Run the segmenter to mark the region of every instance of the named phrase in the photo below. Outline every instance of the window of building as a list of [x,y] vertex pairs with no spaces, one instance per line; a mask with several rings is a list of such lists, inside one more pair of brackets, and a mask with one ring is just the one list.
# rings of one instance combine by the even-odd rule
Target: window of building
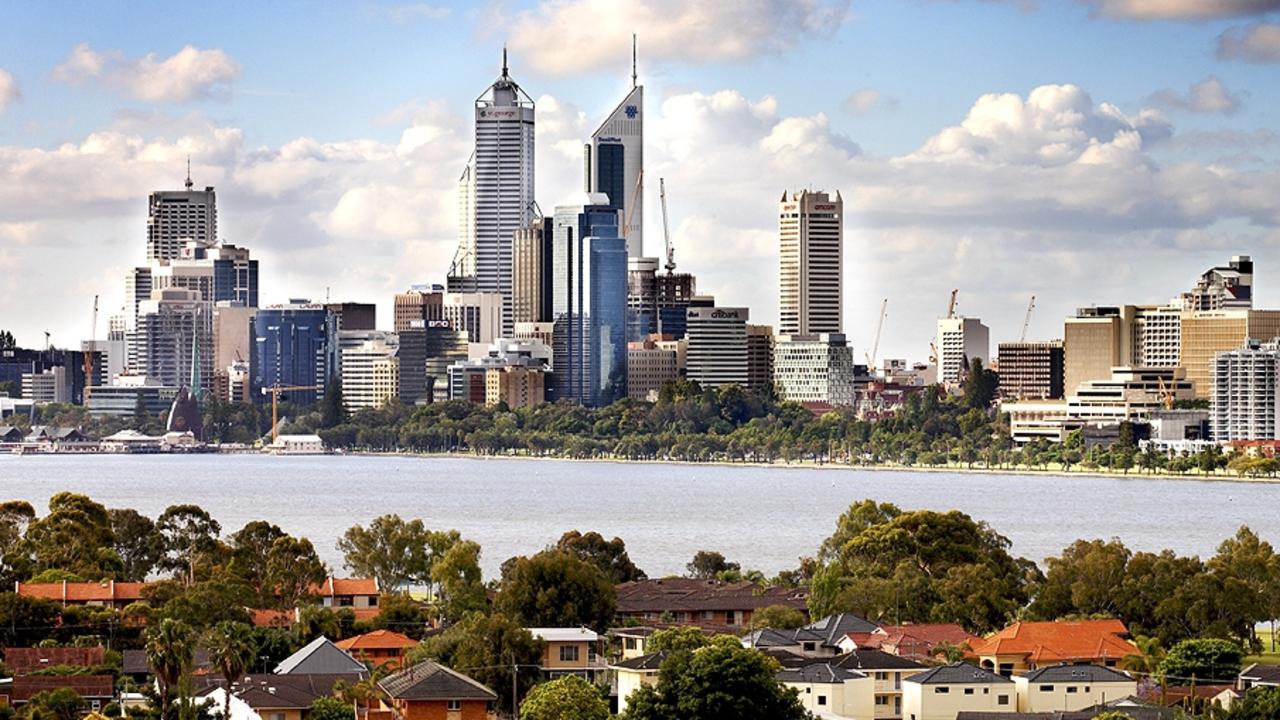
[[888,696],[883,695],[879,695],[875,697],[875,705],[888,705]]
[[462,702],[459,700],[447,700],[447,710],[452,711],[460,711],[462,708]]
[[1039,685],[1039,692],[1054,692],[1054,685],[1048,684],[1050,685]]
[[888,680],[888,672],[875,672],[875,680]]
[[819,695],[817,699],[817,704],[820,706],[825,706],[827,703],[827,697],[824,695]]
[[562,645],[559,650],[560,660],[563,662],[576,662],[579,658],[579,647],[575,645]]
[[816,644],[812,642],[806,642],[802,644],[802,646],[804,651],[809,652],[813,652],[816,648]]
[[941,686],[939,687],[935,687],[934,690],[935,694],[948,694],[950,689],[949,687]]
[[711,621],[714,617],[713,611],[702,611],[702,620],[706,622]]
[[375,595],[368,598],[368,607],[378,607],[378,596]]
[[999,695],[997,698],[997,705],[1009,705],[1009,695]]
[[1076,686],[1068,686],[1066,689],[1066,693],[1070,694],[1074,694],[1077,693],[1078,689]]
[[975,691],[974,688],[965,688],[964,690],[964,694],[967,695],[973,695]]
[[725,612],[726,624],[732,626],[738,624],[738,611],[733,610],[729,610]]
[[354,604],[354,597],[345,596],[338,598],[338,605],[341,607],[352,607]]
[[637,646],[635,638],[625,638],[625,649],[630,650],[635,650]]

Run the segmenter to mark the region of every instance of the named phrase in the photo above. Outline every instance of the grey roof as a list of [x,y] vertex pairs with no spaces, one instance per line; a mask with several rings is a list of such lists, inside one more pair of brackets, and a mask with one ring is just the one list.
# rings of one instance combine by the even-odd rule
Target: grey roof
[[1134,682],[1134,678],[1114,669],[1095,665],[1075,665],[1059,664],[1036,669],[1023,675],[1028,681],[1037,683],[1084,682],[1098,683],[1113,682]]
[[1053,712],[1041,712],[1037,713],[1027,712],[972,711],[962,711],[957,713],[956,720],[1058,720],[1058,715]]
[[743,639],[743,644],[748,647],[760,648],[793,646],[802,644],[804,642],[825,642],[825,636],[815,631],[803,628],[788,630],[778,630],[767,628],[748,633]]
[[324,636],[320,636],[278,664],[274,670],[276,674],[324,674],[367,673],[367,667]]
[[782,670],[777,673],[776,677],[780,682],[801,683],[841,684],[847,680],[865,678],[864,674],[857,671],[835,666],[828,662],[810,664],[802,667]]
[[858,649],[840,656],[833,661],[841,667],[850,669],[875,671],[884,670],[924,670],[927,666],[908,658],[873,649]]
[[1251,681],[1255,684],[1280,685],[1280,666],[1276,665],[1266,665],[1255,663],[1246,667],[1240,672],[1239,677]]
[[668,654],[665,650],[618,662],[612,665],[613,668],[624,669],[634,671],[654,671],[658,670],[661,664],[666,658]]
[[[343,674],[247,674],[232,684],[232,694],[255,709],[309,709],[317,698],[332,696],[334,685],[339,681],[352,685],[366,677],[368,673],[347,673]],[[216,674],[193,676],[197,696],[205,696],[224,684],[223,678]]]
[[879,629],[879,625],[851,613],[840,613],[826,617],[806,625],[805,629],[814,631],[823,637],[826,645],[835,646],[841,638],[850,633],[869,633]]
[[905,679],[905,681],[921,684],[1012,684],[1012,680],[969,663],[959,662],[933,668]]
[[391,698],[399,700],[494,700],[498,697],[494,692],[482,684],[467,676],[432,661],[425,661],[387,677],[378,684]]

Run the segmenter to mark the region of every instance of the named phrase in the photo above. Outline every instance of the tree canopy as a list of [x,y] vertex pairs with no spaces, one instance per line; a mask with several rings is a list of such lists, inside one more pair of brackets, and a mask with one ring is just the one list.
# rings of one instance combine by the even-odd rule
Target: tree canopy
[[519,557],[505,567],[496,604],[501,611],[530,627],[589,627],[603,633],[611,624],[616,612],[616,591],[609,579],[595,564],[582,560],[574,553],[558,550],[547,550],[530,557]]
[[520,705],[520,716],[525,720],[608,720],[611,716],[608,705],[601,693],[600,689],[578,676],[568,675],[536,686]]

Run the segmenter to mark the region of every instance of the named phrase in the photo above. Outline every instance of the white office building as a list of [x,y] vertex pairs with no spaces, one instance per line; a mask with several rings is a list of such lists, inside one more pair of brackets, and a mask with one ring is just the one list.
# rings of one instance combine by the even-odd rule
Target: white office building
[[736,384],[746,388],[749,381],[747,326],[750,311],[744,307],[693,306],[687,309],[686,319],[687,325],[686,378],[697,382],[704,387],[714,387],[730,384]]
[[804,403],[824,403],[836,406],[853,405],[854,398],[852,349],[843,334],[821,334],[817,335],[780,335],[774,346],[774,382],[780,396],[785,400]]
[[183,191],[155,191],[149,195],[147,230],[147,260],[168,260],[178,258],[186,242],[192,240],[210,245],[217,241],[217,224],[216,195],[211,185],[203,190],[194,190],[192,180],[188,177]]
[[214,373],[214,344],[212,334],[212,303],[202,300],[198,291],[180,288],[154,290],[151,299],[139,303],[138,316],[133,328],[125,334],[130,372],[152,378],[160,385],[174,387],[188,386],[193,373],[193,353],[198,354],[198,367],[202,393],[211,392]]
[[449,292],[444,294],[441,308],[442,318],[455,330],[465,332],[469,342],[487,345],[502,337],[504,297],[496,293],[455,293]]
[[643,196],[642,177],[643,165],[644,87],[637,84],[633,65],[632,88],[591,137],[591,142],[585,147],[586,179],[585,192],[606,194],[612,206],[620,212],[619,227],[620,233],[625,239],[629,259],[643,256]]
[[1274,342],[1268,343],[1250,341],[1238,349],[1217,354],[1214,361],[1210,419],[1212,436],[1215,441],[1256,440],[1277,440],[1277,409],[1280,405],[1280,345]]
[[935,344],[937,361],[937,379],[939,383],[951,384],[960,382],[972,360],[980,359],[985,367],[989,366],[989,330],[978,318],[960,317],[938,318]]
[[338,333],[343,404],[348,413],[367,408],[376,408],[399,394],[398,335],[382,331],[342,331]]
[[780,293],[779,335],[839,334],[843,332],[842,272],[843,268],[843,201],[838,191],[833,199],[825,192],[802,191],[789,194],[784,192],[779,207],[780,261],[779,289]]

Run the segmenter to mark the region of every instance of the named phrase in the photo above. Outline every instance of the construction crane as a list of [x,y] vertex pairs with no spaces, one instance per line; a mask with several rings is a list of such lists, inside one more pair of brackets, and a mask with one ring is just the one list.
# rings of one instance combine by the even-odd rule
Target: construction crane
[[955,316],[955,310],[957,302],[958,289],[953,289],[951,292],[946,318],[952,320]]
[[630,236],[632,232],[634,216],[639,202],[639,197],[642,191],[644,172],[643,168],[638,172],[637,180],[628,209],[627,216],[625,219],[624,238],[629,242]]
[[872,348],[867,357],[868,372],[874,372],[875,363],[878,352],[878,347],[884,322],[887,314],[887,306],[888,300],[886,297],[883,301]]
[[44,333],[46,340],[46,350],[47,352],[52,350],[51,339],[51,332],[45,329]]
[[319,390],[323,390],[324,386],[317,385],[305,386],[285,386],[278,384],[272,386],[261,388],[262,395],[270,394],[272,398],[272,443],[274,444],[278,441],[279,431],[278,404],[279,398],[281,394],[289,392]]
[[1036,296],[1032,295],[1024,318],[1024,322],[1021,329],[1020,342],[1025,342],[1031,318],[1035,305]]
[[87,388],[92,385],[91,379],[92,371],[92,353],[96,347],[93,343],[96,338],[96,327],[99,303],[99,296],[95,294],[91,324],[91,331],[89,337],[91,345],[82,349],[83,363],[84,385]]
[[1164,377],[1157,377],[1159,392],[1159,401],[1166,410],[1173,410],[1175,405],[1175,399],[1174,386],[1165,384]]
[[666,262],[665,267],[669,276],[673,273],[676,268],[674,257],[674,251],[670,237],[669,231],[668,214],[665,190],[665,179],[660,177],[660,199],[662,212],[664,240],[666,257]]

